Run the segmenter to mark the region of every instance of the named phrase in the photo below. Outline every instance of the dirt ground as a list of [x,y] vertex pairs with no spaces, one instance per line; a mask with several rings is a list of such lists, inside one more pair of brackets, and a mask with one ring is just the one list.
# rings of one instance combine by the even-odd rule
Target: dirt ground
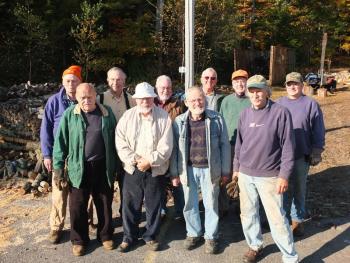
[[[350,211],[350,105],[350,88],[339,87],[337,93],[323,98],[314,97],[320,104],[324,114],[326,129],[326,147],[322,156],[323,160],[321,164],[311,168],[308,183],[307,205],[309,214],[309,220],[314,226],[322,228],[336,228],[341,221],[344,229],[349,225]],[[33,247],[47,247],[48,221],[50,209],[50,194],[39,197],[34,197],[30,194],[22,196],[19,192],[19,188],[15,186],[9,187],[9,181],[0,180],[0,262],[12,262],[8,259],[16,259],[16,255],[10,255],[18,252],[20,257],[24,255],[26,250],[30,249],[36,251]],[[315,248],[305,247],[305,249],[313,250],[317,249],[326,243],[325,235],[320,234],[313,237],[319,247]],[[350,235],[339,240],[340,251],[350,245]],[[286,94],[284,90],[276,88],[273,93],[273,99]],[[46,262],[47,258],[41,255],[35,262]],[[332,259],[332,253],[330,253],[328,262],[335,262],[336,257]],[[348,227],[342,234],[350,232]],[[187,262],[192,262],[192,259],[183,259]],[[142,261],[154,262],[154,260],[144,260]],[[175,262],[169,259],[165,262]],[[92,262],[98,262],[97,258]],[[29,242],[31,247],[27,248]],[[346,254],[348,260],[350,255]],[[341,260],[336,262],[347,262]],[[312,260],[306,262],[317,262]],[[275,262],[267,260],[266,262]]]

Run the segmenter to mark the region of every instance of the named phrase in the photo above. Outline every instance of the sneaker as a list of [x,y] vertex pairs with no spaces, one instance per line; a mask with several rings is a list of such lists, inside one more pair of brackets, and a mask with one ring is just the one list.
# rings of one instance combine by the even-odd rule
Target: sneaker
[[262,254],[262,248],[259,248],[258,251],[252,250],[254,249],[249,248],[249,250],[244,254],[243,258],[243,262],[248,263],[254,263],[256,262],[258,257]]
[[118,252],[125,253],[129,251],[131,246],[131,244],[127,242],[124,242],[124,241],[118,246],[117,250]]
[[216,254],[218,250],[218,245],[217,240],[213,239],[207,239],[205,242],[205,253],[208,254]]
[[49,240],[52,244],[56,244],[59,243],[60,239],[62,235],[62,231],[60,230],[51,230],[49,236]]
[[149,240],[151,241],[146,241],[147,246],[148,246],[151,251],[158,251],[160,246],[159,242],[156,240]]
[[302,237],[304,234],[304,226],[302,222],[300,222],[292,221],[292,225],[291,226],[292,232],[294,237]]
[[106,240],[108,241],[103,241],[102,244],[105,250],[113,250],[114,248],[114,244],[113,240]]
[[72,251],[74,256],[80,256],[84,255],[85,251],[85,250],[84,246],[80,245],[73,245]]
[[201,239],[201,237],[191,237],[187,236],[184,242],[184,248],[188,250],[190,250],[196,247],[196,246],[199,242]]

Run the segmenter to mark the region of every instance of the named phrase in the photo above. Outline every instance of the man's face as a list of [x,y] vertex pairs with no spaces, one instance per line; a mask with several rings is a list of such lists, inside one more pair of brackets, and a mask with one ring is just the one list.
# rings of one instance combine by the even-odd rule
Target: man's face
[[189,110],[193,115],[197,115],[197,116],[203,113],[205,109],[205,98],[202,93],[198,90],[197,89],[193,89],[186,95],[186,99],[185,103]]
[[208,70],[203,72],[201,78],[201,82],[203,89],[203,90],[206,94],[209,93],[213,92],[215,87],[217,83],[217,77],[215,72],[210,70]]
[[62,79],[62,83],[65,89],[67,95],[71,98],[75,98],[76,89],[77,87],[81,82],[79,78],[72,74],[66,74],[68,75],[64,75]]
[[135,99],[139,112],[143,113],[141,114],[146,114],[150,112],[152,109],[154,105],[154,98],[152,97],[149,97],[145,98],[137,98]]
[[158,95],[160,101],[164,102],[168,100],[172,95],[172,86],[170,81],[166,79],[163,79],[157,83],[157,87],[156,87]]
[[123,73],[119,71],[112,71],[108,73],[108,75],[107,79],[108,85],[115,93],[120,94],[125,86],[125,77]]
[[290,81],[286,83],[286,89],[289,97],[292,98],[298,98],[302,95],[303,85],[302,83],[291,81]]
[[247,79],[243,77],[237,77],[232,80],[232,86],[236,94],[237,93],[239,95],[243,95],[245,93],[246,89]]
[[248,93],[250,100],[252,104],[255,109],[259,109],[264,108],[267,102],[268,94],[266,90],[265,89],[253,88],[253,87],[248,89]]
[[78,87],[76,94],[76,98],[79,106],[80,106],[81,110],[85,112],[90,112],[96,109],[96,94],[95,90],[91,88],[87,83],[86,85],[82,85]]

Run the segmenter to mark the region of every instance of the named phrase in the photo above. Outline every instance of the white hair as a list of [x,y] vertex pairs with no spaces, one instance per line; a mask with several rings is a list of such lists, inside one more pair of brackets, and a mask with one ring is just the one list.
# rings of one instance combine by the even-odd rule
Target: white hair
[[172,84],[172,82],[169,76],[165,75],[162,75],[158,77],[156,81],[155,87],[158,88],[160,84],[161,81],[165,80],[169,82],[171,86]]
[[111,68],[107,71],[107,77],[108,79],[108,75],[112,72],[118,72],[122,74],[125,80],[127,77],[125,73],[121,68],[117,67],[113,67]]

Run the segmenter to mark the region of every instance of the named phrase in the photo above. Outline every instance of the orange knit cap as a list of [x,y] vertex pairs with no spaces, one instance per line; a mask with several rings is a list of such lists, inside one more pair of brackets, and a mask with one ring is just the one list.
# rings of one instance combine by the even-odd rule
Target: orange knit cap
[[64,71],[62,75],[62,79],[65,75],[71,74],[75,76],[81,80],[79,81],[82,81],[81,72],[81,67],[76,65],[73,65],[69,67],[65,70]]

